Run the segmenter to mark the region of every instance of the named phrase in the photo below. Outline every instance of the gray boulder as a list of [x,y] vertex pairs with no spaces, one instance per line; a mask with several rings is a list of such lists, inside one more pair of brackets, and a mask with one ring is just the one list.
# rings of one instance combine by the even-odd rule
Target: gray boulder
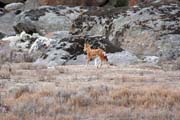
[[95,9],[87,11],[86,14],[79,17],[75,20],[73,24],[71,33],[76,35],[80,35],[84,34],[92,36],[101,35],[106,37],[112,44],[118,48],[121,48],[143,59],[145,55],[146,56],[156,56],[165,59],[169,60],[171,59],[175,59],[179,57],[179,48],[180,48],[179,44],[180,24],[179,17],[180,8],[179,4],[156,4],[156,5],[143,8],[138,7],[133,9],[125,10],[120,8],[114,9]]
[[158,63],[160,60],[160,58],[156,56],[146,56],[143,58],[143,62],[149,63],[152,64],[158,64]]
[[119,52],[108,54],[107,55],[110,63],[113,64],[117,65],[120,64],[132,64],[140,62],[139,61],[138,57],[135,55],[127,51],[121,51],[123,52]]
[[[171,54],[175,54],[175,58],[176,58],[180,55],[177,55],[177,48],[179,48],[179,38],[177,34],[180,34],[179,28],[180,23],[179,18],[180,6],[175,4],[169,5],[161,5],[154,7],[152,6],[138,10],[137,12],[129,11],[126,16],[121,15],[114,20],[109,38],[114,44],[117,44],[124,49],[129,51],[137,55],[148,56],[156,56],[160,57],[163,56],[167,56],[166,53]],[[161,42],[167,44],[162,47],[162,46]],[[175,46],[170,51],[170,46]],[[171,53],[168,52],[171,51]],[[160,51],[165,51],[163,52]]]
[[4,33],[8,35],[14,35],[15,33],[14,29],[13,28],[13,24],[15,20],[15,16],[16,16],[14,13],[10,12],[5,14],[1,16],[0,17],[0,24],[1,22],[0,27],[0,32]]
[[56,7],[44,6],[34,10],[29,10],[24,12],[17,16],[16,20],[14,24],[14,28],[17,33],[24,31],[27,33],[36,33],[45,34],[49,32],[60,31],[70,31],[70,29],[74,19],[75,19],[84,12],[87,10],[83,9],[79,8],[81,7],[72,7],[58,6]]
[[165,35],[161,37],[160,36],[160,40],[156,42],[159,49],[158,56],[162,57],[161,58],[161,59],[168,60],[174,60],[180,57],[180,34],[168,34],[170,35]]
[[22,50],[20,51],[27,51],[30,47],[30,45],[32,42],[33,41],[31,35],[28,34],[24,32],[20,33],[22,34],[16,34],[18,35],[6,37],[1,40],[6,41],[10,42],[9,43],[9,46],[12,48],[16,49],[17,48]]
[[12,3],[8,4],[4,7],[6,11],[13,11],[21,9],[24,7],[24,4],[19,2],[17,3]]
[[40,6],[38,0],[26,0],[24,4],[26,4],[24,6],[24,10],[36,9]]

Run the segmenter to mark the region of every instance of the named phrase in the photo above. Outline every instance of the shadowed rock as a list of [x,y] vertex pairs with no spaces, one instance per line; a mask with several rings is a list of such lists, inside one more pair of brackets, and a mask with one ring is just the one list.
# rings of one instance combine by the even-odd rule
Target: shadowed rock
[[7,4],[10,3],[19,2],[23,2],[27,0],[0,0],[0,2]]
[[62,5],[77,6],[101,6],[105,4],[108,0],[39,0],[39,3],[42,5]]

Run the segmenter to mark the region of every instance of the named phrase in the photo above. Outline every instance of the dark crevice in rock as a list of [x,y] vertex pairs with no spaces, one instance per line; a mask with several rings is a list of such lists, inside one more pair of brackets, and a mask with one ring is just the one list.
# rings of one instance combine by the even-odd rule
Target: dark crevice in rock
[[38,21],[39,19],[39,17],[44,16],[47,11],[48,13],[48,10],[46,9],[40,9],[36,10],[31,10],[27,12],[26,11],[26,15],[25,18],[27,16],[28,17],[32,20],[34,21]]
[[0,34],[0,39],[4,38],[6,35],[7,34],[2,33],[1,31]]
[[4,8],[4,7],[6,4],[0,1],[0,8]]
[[91,16],[99,16],[100,18],[100,16],[104,18],[106,17],[109,18],[115,18],[119,16],[116,16],[120,13],[126,13],[126,11],[127,11],[129,7],[114,8],[112,7],[103,8],[95,7],[89,7],[88,11],[83,14],[85,14]]
[[[16,33],[20,33],[24,31],[29,34],[38,33],[37,28],[33,25],[26,23],[19,23],[15,26],[13,26],[14,29]],[[28,25],[25,25],[26,24]]]
[[106,0],[105,2],[100,4],[99,6],[102,7],[108,4],[110,0]]

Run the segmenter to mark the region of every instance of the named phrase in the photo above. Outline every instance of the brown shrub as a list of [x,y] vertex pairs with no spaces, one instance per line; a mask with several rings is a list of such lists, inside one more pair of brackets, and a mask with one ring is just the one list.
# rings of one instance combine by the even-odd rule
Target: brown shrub
[[18,117],[16,116],[12,113],[4,114],[4,112],[2,116],[0,113],[1,119],[2,120],[18,120]]
[[114,101],[111,101],[115,104],[122,106],[133,106],[131,105],[146,107],[148,108],[156,106],[156,107],[167,108],[172,108],[170,107],[177,105],[175,104],[180,104],[180,96],[176,90],[158,87],[159,88],[154,87],[150,88],[142,88],[134,89],[124,88],[118,89],[111,91],[111,97],[112,97]]
[[4,70],[0,70],[0,79],[10,79],[11,77],[11,73]]

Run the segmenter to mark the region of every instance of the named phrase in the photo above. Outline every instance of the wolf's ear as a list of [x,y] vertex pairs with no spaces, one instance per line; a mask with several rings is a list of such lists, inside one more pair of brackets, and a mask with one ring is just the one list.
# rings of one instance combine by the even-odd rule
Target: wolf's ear
[[84,45],[84,48],[88,48],[89,46],[88,42],[87,44],[86,42]]
[[91,47],[93,46],[91,44],[87,44]]

